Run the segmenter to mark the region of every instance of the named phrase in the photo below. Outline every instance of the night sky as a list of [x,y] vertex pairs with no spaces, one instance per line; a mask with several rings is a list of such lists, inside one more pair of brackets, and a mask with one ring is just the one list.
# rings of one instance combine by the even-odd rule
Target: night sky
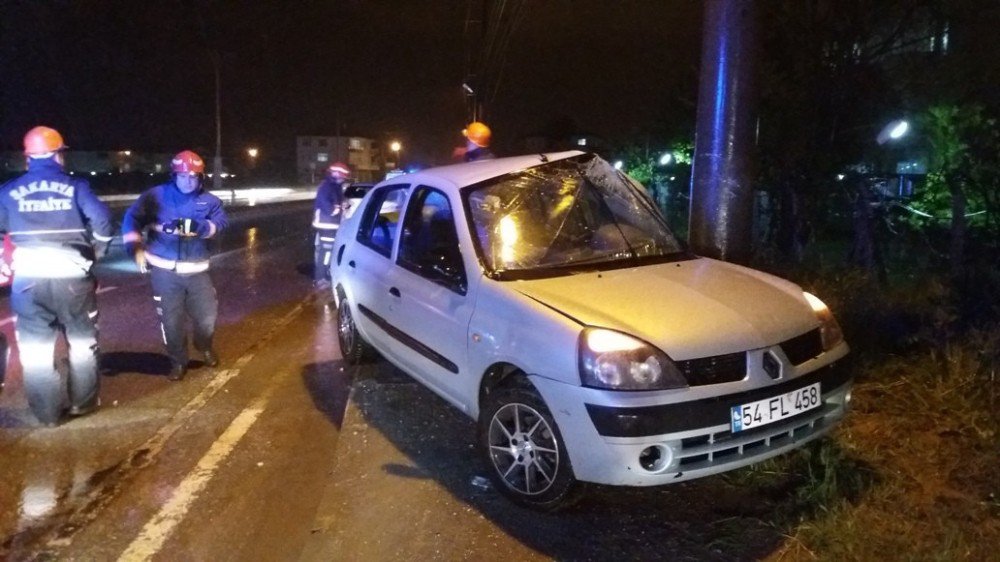
[[[462,90],[467,54],[464,29],[468,0],[336,0],[291,2],[31,0],[0,0],[0,140],[4,149],[17,150],[26,129],[43,123],[61,130],[71,147],[83,150],[153,150],[170,152],[189,147],[211,153],[214,149],[214,79],[211,51],[221,52],[224,156],[256,144],[266,157],[288,162],[294,155],[294,135],[352,134],[403,139],[407,159],[443,162],[460,139],[467,112]],[[507,48],[494,54],[505,63],[496,96],[487,109],[496,147],[502,151],[524,135],[544,131],[557,121],[574,120],[577,129],[618,141],[643,135],[693,107],[701,32],[699,1],[527,0]]]

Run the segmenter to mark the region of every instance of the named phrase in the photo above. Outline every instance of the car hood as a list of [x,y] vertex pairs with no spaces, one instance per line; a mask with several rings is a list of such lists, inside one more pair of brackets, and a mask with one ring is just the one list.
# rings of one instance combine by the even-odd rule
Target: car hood
[[517,291],[585,325],[613,329],[638,337],[658,347],[677,361],[754,349],[773,345],[817,327],[819,323],[798,286],[762,272],[706,258],[633,268],[512,282]]

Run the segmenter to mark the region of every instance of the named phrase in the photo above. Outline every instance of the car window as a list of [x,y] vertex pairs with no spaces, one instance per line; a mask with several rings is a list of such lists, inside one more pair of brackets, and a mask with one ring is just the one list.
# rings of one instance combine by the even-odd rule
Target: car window
[[508,278],[565,274],[567,270],[625,266],[640,261],[671,260],[684,253],[684,248],[640,189],[604,160],[591,154],[579,157],[556,161],[487,181],[463,192],[471,224],[471,230],[481,259],[490,275]]
[[446,195],[435,189],[425,186],[419,186],[414,192],[405,216],[397,261],[402,267],[461,294],[466,294],[466,277],[458,240],[452,209]]
[[358,241],[387,257],[391,255],[392,249],[397,233],[400,214],[409,185],[384,186],[373,194],[367,206],[358,231]]
[[344,194],[346,198],[360,199],[364,196],[368,189],[369,189],[373,186],[370,184],[350,184],[345,190]]

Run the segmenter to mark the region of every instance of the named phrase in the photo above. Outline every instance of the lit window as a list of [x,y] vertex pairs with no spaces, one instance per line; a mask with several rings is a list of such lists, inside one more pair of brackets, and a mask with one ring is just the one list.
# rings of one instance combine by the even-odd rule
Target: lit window
[[316,157],[317,161],[320,162],[328,162],[329,160],[329,155],[326,153],[318,153]]
[[580,146],[586,146],[587,144],[587,139],[585,138],[579,138],[577,141],[577,145]]
[[349,141],[349,150],[363,150],[362,139],[356,138],[350,138]]

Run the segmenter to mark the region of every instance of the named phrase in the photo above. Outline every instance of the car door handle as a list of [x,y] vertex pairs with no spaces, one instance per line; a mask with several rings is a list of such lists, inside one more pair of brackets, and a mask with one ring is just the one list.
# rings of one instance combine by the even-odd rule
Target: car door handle
[[348,263],[348,264],[351,268],[355,268],[356,266],[354,260],[350,260]]
[[389,292],[390,294],[396,297],[401,297],[401,293],[398,288],[394,287],[390,287]]

